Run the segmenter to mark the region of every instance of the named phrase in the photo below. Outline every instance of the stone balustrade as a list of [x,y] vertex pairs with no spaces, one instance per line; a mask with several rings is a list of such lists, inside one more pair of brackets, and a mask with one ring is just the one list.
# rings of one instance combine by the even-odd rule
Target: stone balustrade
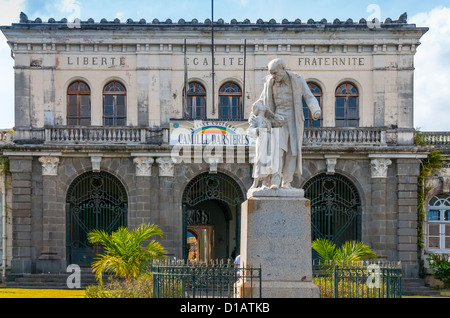
[[168,130],[161,128],[149,128],[127,127],[84,127],[79,126],[75,127],[53,127],[45,129],[45,143],[60,144],[160,144],[168,141]]
[[450,132],[422,132],[422,137],[423,135],[424,140],[427,144],[434,145],[440,147],[450,147]]
[[369,128],[365,127],[358,128],[350,127],[341,128],[335,127],[322,127],[318,128],[305,128],[303,136],[303,143],[306,145],[364,145],[386,146],[386,131],[384,128],[370,127]]
[[[76,127],[49,127],[45,128],[45,143],[50,144],[160,144],[167,143],[169,139],[169,128],[111,127],[96,127],[78,126]],[[340,128],[334,127],[318,127],[316,128],[305,128],[303,136],[303,142],[305,146],[322,145],[359,145],[386,146],[386,129],[375,127],[359,127],[361,128],[347,127]],[[421,132],[422,136],[427,144],[442,147],[450,147],[450,132]],[[0,145],[14,142],[14,133],[12,129],[0,129]]]
[[13,135],[14,133],[12,129],[1,129],[0,132],[0,144],[4,144],[11,143],[13,140]]

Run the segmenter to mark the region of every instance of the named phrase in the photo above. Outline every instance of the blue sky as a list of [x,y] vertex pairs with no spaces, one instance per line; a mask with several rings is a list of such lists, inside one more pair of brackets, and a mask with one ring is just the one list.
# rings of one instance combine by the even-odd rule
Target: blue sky
[[[367,0],[369,1],[353,0],[340,1],[332,0],[304,1],[294,0],[279,0],[275,1],[263,0],[214,0],[214,19],[223,18],[226,22],[232,19],[243,20],[248,17],[253,22],[260,18],[267,20],[273,18],[280,21],[284,18],[291,20],[298,18],[305,21],[310,18],[317,20],[324,18],[331,21],[337,18],[343,20],[349,18],[356,20],[367,17],[371,14],[366,11],[370,4],[377,4],[380,9],[380,15],[383,20],[388,17],[394,19],[406,11],[411,16],[421,12],[428,11],[437,6],[445,4],[441,1],[385,1]],[[100,1],[96,0],[77,0],[73,1],[67,0],[24,0],[23,5],[24,11],[33,19],[39,16],[46,20],[50,17],[57,19],[64,17],[64,10],[71,14],[75,4],[79,5],[80,18],[86,20],[91,17],[97,20],[104,18],[112,20],[117,17],[124,21],[129,18],[136,19],[144,18],[150,21],[156,18],[163,20],[170,18],[175,21],[181,18],[188,20],[196,18],[201,21],[211,17],[211,0],[157,0],[145,1],[129,0],[125,2],[121,0]]]
[[[305,22],[310,18],[317,21],[324,18],[331,22],[336,18],[343,20],[350,18],[357,22],[360,18],[371,19],[377,16],[382,22],[388,17],[395,20],[404,12],[408,12],[408,22],[430,27],[430,31],[422,38],[422,44],[418,49],[416,56],[415,91],[415,127],[424,130],[450,130],[450,88],[446,89],[436,81],[445,83],[444,87],[449,87],[450,79],[450,1],[425,0],[384,0],[380,1],[374,0],[362,1],[348,0],[344,1],[328,0],[305,1],[293,0],[214,0],[214,20],[221,18],[228,22],[234,18],[241,21],[247,18],[254,22],[260,18],[266,21],[272,18],[280,22],[285,18],[292,21],[298,18]],[[211,0],[150,0],[146,1],[128,0],[11,0],[0,0],[0,25],[7,25],[18,22],[20,11],[25,12],[31,21],[39,17],[45,22],[51,17],[59,20],[65,17],[70,19],[79,18],[86,21],[89,17],[99,22],[103,17],[110,21],[117,17],[124,22],[129,18],[136,20],[144,18],[149,22],[156,18],[160,20],[172,19],[175,23],[180,18],[187,20],[195,18],[201,21],[211,17]],[[0,38],[0,73],[4,74],[0,79],[0,92],[2,99],[0,106],[0,129],[14,127],[13,100],[13,62],[3,34]],[[377,10],[370,10],[372,4],[376,5]]]

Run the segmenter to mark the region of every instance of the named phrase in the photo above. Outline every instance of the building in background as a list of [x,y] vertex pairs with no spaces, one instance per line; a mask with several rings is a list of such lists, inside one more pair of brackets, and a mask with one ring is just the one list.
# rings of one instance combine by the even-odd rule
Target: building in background
[[340,244],[347,240],[361,240],[375,250],[380,259],[402,262],[405,277],[418,277],[420,265],[420,251],[417,244],[417,180],[421,160],[427,156],[429,149],[414,145],[413,108],[414,55],[426,30],[407,23],[405,16],[378,24],[362,20],[330,21],[218,21],[214,24],[214,39],[212,43],[211,21],[131,21],[82,21],[75,25],[64,20],[33,21],[22,15],[21,22],[0,28],[9,42],[15,62],[15,122],[13,139],[0,145],[0,155],[9,161],[7,193],[10,201],[7,263],[12,273],[43,273],[64,271],[70,263],[88,267],[99,248],[87,242],[87,233],[95,227],[111,231],[120,226],[135,227],[142,223],[158,224],[164,232],[163,246],[174,258],[225,259],[240,252],[240,207],[252,182],[252,141],[246,134],[251,105],[260,96],[269,60],[282,57],[290,71],[301,73],[321,105],[323,114],[319,121],[312,121],[306,105],[303,156],[303,174],[294,178],[294,186],[304,188],[311,205],[313,239],[323,237]]

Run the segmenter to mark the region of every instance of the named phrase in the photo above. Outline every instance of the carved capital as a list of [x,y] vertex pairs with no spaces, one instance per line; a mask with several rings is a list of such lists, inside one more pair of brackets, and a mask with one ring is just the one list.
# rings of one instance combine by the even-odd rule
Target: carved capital
[[42,175],[47,176],[57,176],[58,174],[57,169],[58,171],[59,157],[46,156],[44,157],[40,157],[39,160],[42,166]]
[[156,159],[156,162],[159,166],[159,174],[160,176],[169,177],[173,177],[174,175],[174,163],[171,157],[160,157]]
[[370,164],[371,170],[371,177],[374,178],[385,178],[387,177],[387,173],[388,167],[393,162],[389,159],[385,158],[380,158],[378,159],[372,159]]
[[151,176],[151,167],[155,160],[151,157],[137,157],[132,161],[135,163],[136,169],[136,176]]

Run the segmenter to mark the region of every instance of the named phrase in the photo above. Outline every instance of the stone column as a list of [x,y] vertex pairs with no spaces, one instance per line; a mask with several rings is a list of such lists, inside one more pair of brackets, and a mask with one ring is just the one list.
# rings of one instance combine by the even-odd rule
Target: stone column
[[386,158],[379,158],[375,159],[372,159],[370,164],[371,170],[371,207],[370,220],[368,223],[370,239],[369,239],[373,246],[372,246],[376,252],[378,257],[382,259],[387,257],[386,250],[388,241],[386,223],[386,219],[388,211],[386,211],[387,199],[386,190],[386,186],[388,166],[391,165],[392,161]]
[[42,247],[41,252],[36,262],[36,273],[58,273],[62,271],[65,266],[65,257],[64,253],[66,229],[65,224],[66,219],[64,203],[58,202],[56,193],[58,181],[58,172],[59,158],[55,156],[46,156],[38,158],[42,168],[43,192],[42,227]]
[[135,216],[131,222],[133,222],[133,226],[138,226],[141,224],[155,223],[155,220],[151,216],[151,212],[155,208],[151,206],[151,198],[152,194],[151,184],[150,180],[152,175],[152,166],[155,160],[151,157],[145,156],[139,156],[135,157],[133,161],[136,167],[136,193],[137,207],[135,212]]
[[[312,283],[311,217],[310,210],[310,201],[304,198],[303,189],[280,189],[278,190],[257,190],[252,193],[248,192],[248,200],[242,204],[241,219],[241,266],[248,267],[262,267],[262,281],[261,296],[265,298],[319,298],[319,288]],[[244,284],[240,286],[239,291],[241,297],[249,297],[251,287],[253,297],[259,297],[259,286],[251,285],[249,280],[244,279]]]
[[11,185],[12,187],[12,221],[13,225],[12,230],[12,250],[11,273],[32,273],[32,263],[31,259],[32,249],[32,244],[31,229],[32,225],[31,210],[32,202],[31,198],[32,178],[32,156],[10,156],[10,171],[12,179]]
[[173,187],[175,181],[174,176],[174,169],[175,167],[174,162],[170,156],[165,157],[160,157],[155,160],[158,165],[159,175],[158,181],[159,183],[158,191],[159,209],[160,212],[159,217],[159,223],[161,226],[165,235],[164,238],[164,243],[170,257],[171,256],[181,257],[182,255],[181,249],[182,247],[180,243],[185,239],[182,235],[182,231],[179,231],[182,220],[182,216],[180,213],[180,207],[179,202],[175,201],[180,197],[175,198]]
[[418,277],[419,270],[418,257],[417,237],[418,233],[417,228],[418,223],[417,208],[417,187],[419,168],[419,159],[397,159],[398,196],[398,246],[399,260],[402,261],[404,277]]

